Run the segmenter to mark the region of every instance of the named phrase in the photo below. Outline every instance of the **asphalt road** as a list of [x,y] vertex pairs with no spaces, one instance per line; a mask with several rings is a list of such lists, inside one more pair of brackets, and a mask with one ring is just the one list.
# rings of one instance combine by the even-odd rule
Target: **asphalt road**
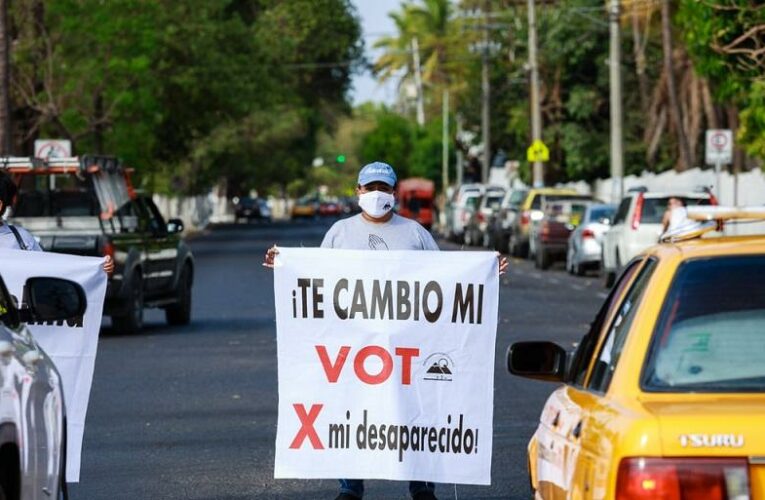
[[[272,272],[260,266],[264,250],[274,242],[284,246],[317,246],[330,223],[321,222],[221,227],[191,241],[197,265],[192,326],[168,328],[160,311],[150,311],[145,333],[134,336],[116,336],[105,327],[100,341],[85,434],[81,482],[69,488],[72,500],[175,499],[334,498],[338,489],[336,480],[274,480],[273,469],[277,400],[277,375]],[[501,281],[495,384],[494,444],[491,487],[439,484],[436,491],[438,498],[529,498],[525,449],[545,400],[556,385],[512,377],[505,371],[505,352],[511,342],[524,339],[549,339],[570,347],[582,336],[605,296],[599,279],[568,276],[560,267],[546,272],[536,271],[529,262],[512,261],[510,271]],[[368,481],[365,498],[407,498],[405,482]],[[441,241],[442,249],[459,251],[457,246]]]

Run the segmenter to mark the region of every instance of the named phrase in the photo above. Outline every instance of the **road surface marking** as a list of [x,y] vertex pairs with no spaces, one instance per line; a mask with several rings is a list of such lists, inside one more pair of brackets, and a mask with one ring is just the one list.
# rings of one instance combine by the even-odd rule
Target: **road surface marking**
[[608,294],[604,292],[598,292],[597,296],[602,299],[606,299],[608,296]]

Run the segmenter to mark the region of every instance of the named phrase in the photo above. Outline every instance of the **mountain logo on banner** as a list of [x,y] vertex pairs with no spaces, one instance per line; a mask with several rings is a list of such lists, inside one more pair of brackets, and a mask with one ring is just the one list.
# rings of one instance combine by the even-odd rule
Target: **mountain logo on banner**
[[452,381],[454,373],[454,362],[446,353],[434,353],[427,358],[423,364],[423,366],[427,368],[425,373],[424,380],[441,381]]

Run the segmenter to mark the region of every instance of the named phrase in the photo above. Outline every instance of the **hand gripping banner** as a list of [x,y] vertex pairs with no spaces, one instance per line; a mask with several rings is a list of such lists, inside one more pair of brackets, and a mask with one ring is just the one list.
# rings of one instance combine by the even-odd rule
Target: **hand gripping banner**
[[85,292],[87,300],[86,313],[80,321],[59,325],[33,324],[27,325],[34,337],[55,365],[62,379],[67,422],[66,482],[79,482],[82,445],[86,415],[93,375],[107,281],[102,258],[83,257],[43,252],[34,252],[15,250],[0,250],[0,273],[10,293],[18,298],[23,297],[23,286],[29,277],[54,277],[67,279],[79,283]]
[[278,351],[279,408],[274,475],[278,478],[330,478],[412,480],[490,485],[492,446],[493,388],[498,301],[498,262],[492,252],[369,251],[281,248],[275,263],[275,297]]

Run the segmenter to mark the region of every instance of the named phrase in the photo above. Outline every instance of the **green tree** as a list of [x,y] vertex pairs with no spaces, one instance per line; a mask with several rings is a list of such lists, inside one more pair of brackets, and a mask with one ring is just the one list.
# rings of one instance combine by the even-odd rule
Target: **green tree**
[[383,161],[392,165],[400,178],[410,177],[410,157],[416,127],[412,122],[402,116],[387,110],[381,110],[376,118],[376,126],[363,138],[358,154],[361,164],[377,161]]
[[750,155],[765,160],[765,86],[762,81],[765,70],[765,44],[763,36],[765,32],[765,8],[758,0],[703,1],[681,0],[676,18],[683,31],[686,44],[696,67],[714,83],[714,91],[719,101],[734,101],[741,109],[738,139]]

